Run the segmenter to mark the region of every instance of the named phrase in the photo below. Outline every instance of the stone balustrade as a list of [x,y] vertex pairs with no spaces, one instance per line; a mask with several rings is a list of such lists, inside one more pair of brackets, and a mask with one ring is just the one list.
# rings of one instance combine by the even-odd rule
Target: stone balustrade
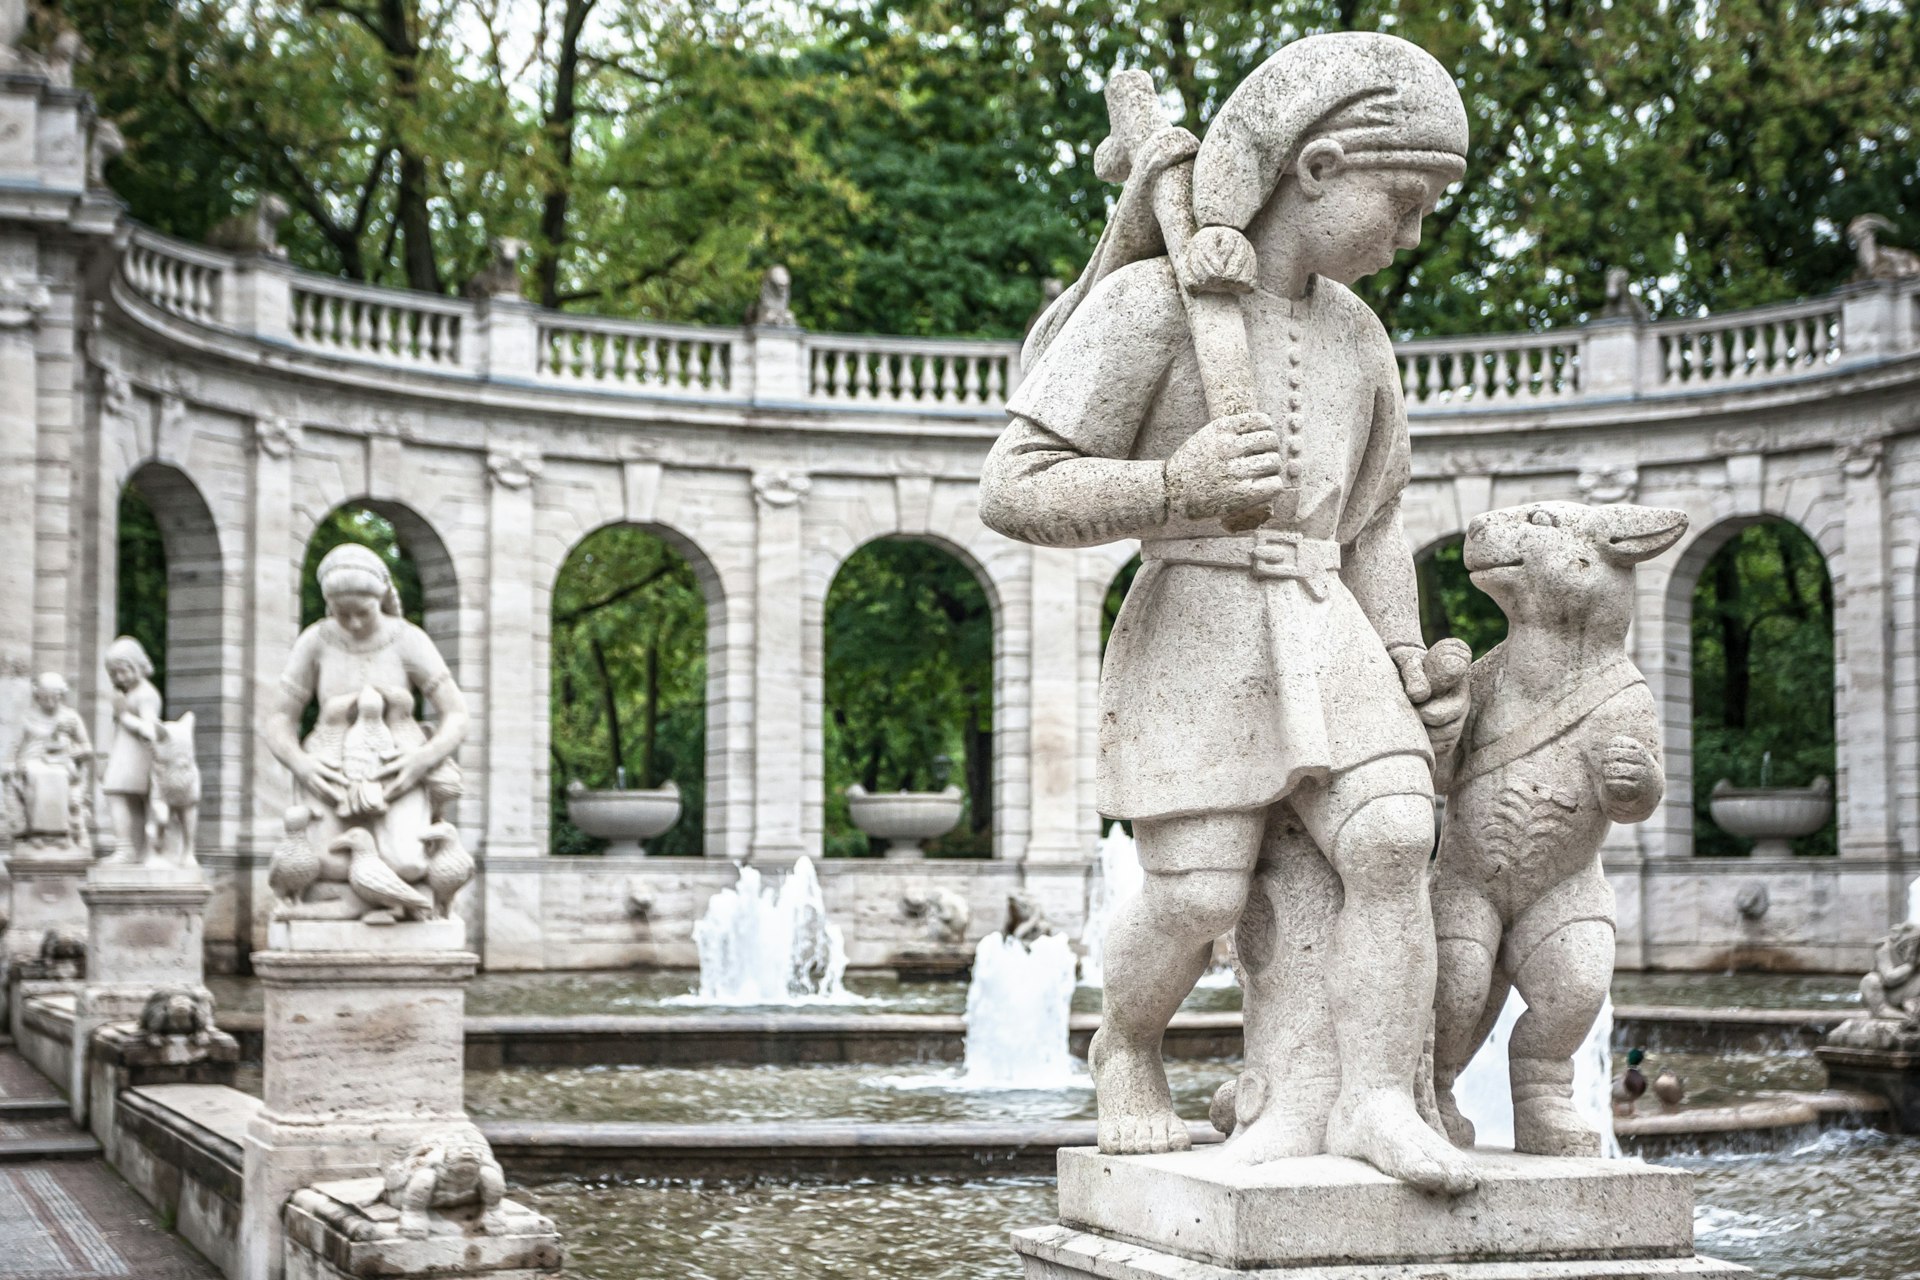
[[[549,312],[511,300],[470,300],[348,283],[294,269],[278,258],[231,256],[138,228],[124,250],[119,278],[132,294],[166,316],[343,360],[466,377],[524,381],[616,393],[733,403],[799,404],[996,417],[1021,379],[1019,342],[825,334],[773,327],[690,326]],[[1687,393],[1816,376],[1847,363],[1915,349],[1920,280],[1852,286],[1822,298],[1655,324],[1618,319],[1562,331],[1439,337],[1395,344],[1410,415],[1420,415]]]

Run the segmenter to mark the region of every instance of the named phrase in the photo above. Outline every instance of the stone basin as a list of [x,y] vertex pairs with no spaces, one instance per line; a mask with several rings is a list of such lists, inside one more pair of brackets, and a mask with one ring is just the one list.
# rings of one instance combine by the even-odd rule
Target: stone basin
[[866,835],[890,841],[885,856],[893,860],[923,857],[922,843],[948,833],[959,823],[964,808],[964,794],[959,787],[950,785],[940,792],[868,792],[862,785],[856,784],[846,790],[851,822]]
[[1726,778],[1717,783],[1710,796],[1710,814],[1715,823],[1730,834],[1755,840],[1754,857],[1791,857],[1791,840],[1817,833],[1832,815],[1833,799],[1830,781],[1822,777],[1806,788],[1734,788]]
[[682,799],[676,783],[669,781],[663,788],[591,790],[576,781],[567,788],[568,819],[582,832],[611,841],[607,856],[643,856],[645,841],[666,832],[682,814]]

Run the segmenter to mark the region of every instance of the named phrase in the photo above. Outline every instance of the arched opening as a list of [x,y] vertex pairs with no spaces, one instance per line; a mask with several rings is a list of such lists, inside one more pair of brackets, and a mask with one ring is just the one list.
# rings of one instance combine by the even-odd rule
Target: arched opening
[[[1812,538],[1790,521],[1768,517],[1710,531],[1686,558],[1700,567],[1691,591],[1692,745],[1695,854],[1703,856],[1739,856],[1749,852],[1751,842],[1723,832],[1710,818],[1711,790],[1724,778],[1737,787],[1798,787],[1835,776],[1833,591],[1824,556]],[[1835,828],[1831,819],[1821,831],[1793,842],[1797,854],[1833,854],[1836,850]]]
[[1430,646],[1445,638],[1454,637],[1466,642],[1477,659],[1505,638],[1508,622],[1496,603],[1472,583],[1463,563],[1464,534],[1454,534],[1433,543],[1416,554],[1415,560],[1419,615],[1424,642]]
[[989,857],[993,850],[993,608],[979,574],[951,551],[930,541],[886,537],[859,548],[840,566],[827,593],[824,623],[825,850],[829,857],[877,854],[884,846],[852,825],[845,793],[856,782],[870,791],[937,791],[950,784],[963,788],[966,803],[959,826],[925,846],[929,856]]
[[193,482],[172,466],[151,462],[137,468],[121,492],[116,535],[116,630],[139,639],[155,666],[154,683],[162,695],[169,720],[194,712],[203,774],[215,777],[208,756],[215,751],[222,725],[221,682],[223,675],[221,551],[211,511]]
[[608,842],[581,831],[567,819],[566,787],[575,780],[594,790],[678,787],[683,808],[677,822],[645,845],[649,854],[697,856],[703,852],[707,742],[709,608],[701,577],[687,556],[659,534],[635,525],[612,525],[590,534],[573,548],[562,567],[552,594],[550,848],[554,854],[602,853]]

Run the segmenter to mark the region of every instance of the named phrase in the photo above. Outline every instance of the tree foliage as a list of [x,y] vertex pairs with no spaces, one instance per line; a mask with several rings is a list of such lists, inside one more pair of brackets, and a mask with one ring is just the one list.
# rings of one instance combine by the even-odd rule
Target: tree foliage
[[[1723,855],[1746,853],[1746,844],[1713,825],[1708,807],[1712,788],[1724,777],[1738,786],[1805,786],[1819,776],[1835,776],[1833,601],[1831,581],[1819,548],[1803,531],[1784,521],[1768,520],[1745,527],[1714,555],[1702,572],[1693,594],[1693,769],[1696,854]],[[1800,853],[1834,853],[1836,833],[1831,821],[1823,831],[1796,844]]]
[[940,335],[1017,335],[1040,301],[1042,280],[1078,273],[1115,193],[1091,173],[1091,151],[1108,129],[1100,87],[1115,65],[1152,71],[1184,124],[1202,129],[1234,86],[1274,48],[1308,33],[1340,29],[1390,30],[1423,45],[1454,71],[1468,106],[1473,141],[1467,176],[1436,210],[1423,243],[1362,287],[1393,330],[1411,335],[1572,323],[1597,309],[1607,267],[1626,267],[1657,315],[1697,313],[1821,292],[1847,280],[1853,266],[1841,229],[1859,212],[1884,212],[1901,225],[1891,242],[1920,243],[1920,150],[1911,125],[1920,91],[1920,19],[1910,7],[1859,0],[1392,0],[1291,0],[1253,6],[1220,0],[487,0],[66,0],[65,13],[96,51],[80,77],[132,141],[111,175],[139,218],[188,237],[271,191],[295,206],[285,237],[298,263],[360,279],[454,289],[486,263],[490,235],[531,241],[528,295],[544,302],[683,320],[736,321],[769,262],[792,268],[798,317],[813,327]]
[[155,667],[152,681],[164,698],[166,687],[168,624],[168,588],[167,563],[163,534],[150,506],[136,486],[129,484],[122,489],[117,511],[116,626],[118,634],[129,635],[140,641]]
[[959,856],[992,855],[993,620],[987,596],[973,573],[952,554],[929,543],[886,538],[866,545],[845,560],[829,589],[825,610],[825,693],[826,851],[829,856],[856,856],[880,850],[848,820],[845,789],[857,782],[871,791],[934,790],[949,780],[967,792],[967,813],[957,830],[928,845],[929,853]]
[[1430,646],[1444,638],[1455,637],[1467,642],[1475,658],[1484,656],[1507,635],[1507,619],[1496,603],[1473,583],[1463,564],[1464,536],[1456,535],[1439,542],[1415,559],[1419,614],[1424,642]]
[[706,733],[706,602],[690,564],[661,538],[635,526],[607,526],[586,538],[569,554],[553,593],[550,683],[552,852],[599,853],[606,843],[577,830],[565,817],[565,787],[576,778],[590,788],[679,786],[683,806],[681,819],[647,846],[652,854],[698,856],[703,852]]

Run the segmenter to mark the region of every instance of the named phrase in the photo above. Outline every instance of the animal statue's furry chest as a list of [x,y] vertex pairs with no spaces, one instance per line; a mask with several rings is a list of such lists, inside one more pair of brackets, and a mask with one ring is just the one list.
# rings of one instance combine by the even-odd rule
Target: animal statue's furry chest
[[1450,792],[1439,861],[1443,874],[1477,884],[1503,910],[1523,908],[1553,884],[1592,865],[1608,825],[1591,778],[1586,754],[1596,747],[1581,726],[1507,764],[1466,780]]

